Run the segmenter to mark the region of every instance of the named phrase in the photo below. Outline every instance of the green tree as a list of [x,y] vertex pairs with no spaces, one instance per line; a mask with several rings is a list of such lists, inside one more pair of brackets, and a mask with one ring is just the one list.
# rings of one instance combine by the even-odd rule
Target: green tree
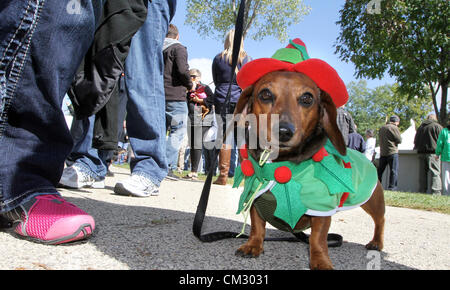
[[372,129],[376,132],[380,127],[384,125],[389,117],[394,114],[399,116],[401,120],[399,127],[401,132],[405,131],[410,125],[410,119],[414,120],[417,128],[432,110],[431,100],[427,100],[416,98],[409,98],[405,95],[401,93],[397,84],[380,86],[373,89],[367,88],[367,83],[363,80],[356,82],[350,82],[347,86],[350,97],[345,109],[351,114],[358,127],[358,132],[364,136],[366,129]]
[[[445,124],[448,117],[448,107],[447,98],[449,79],[449,31],[448,18],[450,14],[450,1],[446,0],[347,0],[340,14],[339,24],[341,29],[340,34],[335,45],[337,54],[346,62],[351,61],[356,65],[356,77],[381,78],[386,73],[396,78],[399,85],[398,90],[412,99],[416,97],[432,100],[434,109],[439,118],[440,124]],[[439,109],[437,101],[437,95],[441,88],[441,101]],[[372,5],[378,6],[375,10]]]
[[[304,5],[303,0],[247,0],[245,10],[245,19],[243,36],[246,37],[249,32],[250,37],[255,40],[261,40],[268,36],[273,36],[277,38],[281,41],[285,41],[288,37],[287,30],[290,26],[297,24],[310,12],[310,7]],[[200,36],[207,37],[213,37],[218,39],[222,39],[228,30],[234,27],[239,7],[240,0],[186,0],[187,12],[185,23],[197,31]]]

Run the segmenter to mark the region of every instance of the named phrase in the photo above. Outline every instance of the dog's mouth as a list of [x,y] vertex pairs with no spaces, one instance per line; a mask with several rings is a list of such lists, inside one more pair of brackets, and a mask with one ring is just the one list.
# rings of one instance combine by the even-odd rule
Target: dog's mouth
[[269,142],[267,147],[269,147],[273,150],[271,151],[277,151],[281,154],[285,153],[290,152],[295,148],[299,146],[293,142],[280,142],[276,140],[277,141],[271,142]]

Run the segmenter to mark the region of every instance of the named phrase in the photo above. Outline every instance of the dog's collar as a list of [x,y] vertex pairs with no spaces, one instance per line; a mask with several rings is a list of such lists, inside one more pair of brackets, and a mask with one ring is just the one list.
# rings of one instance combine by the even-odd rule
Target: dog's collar
[[[248,212],[253,202],[261,188],[270,190],[277,200],[277,208],[275,212],[275,216],[285,221],[293,228],[299,219],[307,210],[301,201],[298,194],[289,194],[289,192],[299,192],[302,186],[302,184],[296,180],[301,176],[307,173],[309,167],[314,167],[314,177],[322,181],[328,188],[330,194],[335,194],[344,192],[353,193],[352,173],[350,160],[348,156],[344,156],[339,153],[328,139],[324,146],[317,151],[311,158],[298,164],[288,161],[265,163],[261,164],[250,156],[246,149],[240,149],[240,153],[243,159],[240,166],[236,169],[235,174],[233,187],[237,188],[244,179],[244,189],[239,202],[238,213],[243,211]],[[342,204],[345,202],[345,198],[339,203]]]

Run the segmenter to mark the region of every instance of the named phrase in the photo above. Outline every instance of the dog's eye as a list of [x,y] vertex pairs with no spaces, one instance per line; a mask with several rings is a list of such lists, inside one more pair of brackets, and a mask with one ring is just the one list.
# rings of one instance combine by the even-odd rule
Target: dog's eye
[[274,97],[272,93],[267,89],[263,89],[259,94],[259,96],[258,96],[261,101],[265,103],[272,103],[274,101]]
[[304,93],[298,100],[299,104],[303,106],[307,107],[311,106],[314,102],[314,98],[312,94],[308,92],[306,93]]

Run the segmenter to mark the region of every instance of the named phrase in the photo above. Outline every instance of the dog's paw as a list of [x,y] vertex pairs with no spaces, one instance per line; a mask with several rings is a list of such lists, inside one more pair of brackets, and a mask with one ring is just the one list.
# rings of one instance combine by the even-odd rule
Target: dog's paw
[[235,252],[235,255],[238,256],[246,258],[256,258],[258,257],[264,252],[263,247],[259,246],[250,245],[244,244]]
[[331,261],[327,260],[321,260],[317,261],[311,261],[310,264],[310,269],[313,270],[332,270],[334,269],[332,264]]
[[381,251],[383,248],[383,243],[381,242],[376,241],[372,240],[372,241],[368,243],[365,247],[366,249],[371,250]]

